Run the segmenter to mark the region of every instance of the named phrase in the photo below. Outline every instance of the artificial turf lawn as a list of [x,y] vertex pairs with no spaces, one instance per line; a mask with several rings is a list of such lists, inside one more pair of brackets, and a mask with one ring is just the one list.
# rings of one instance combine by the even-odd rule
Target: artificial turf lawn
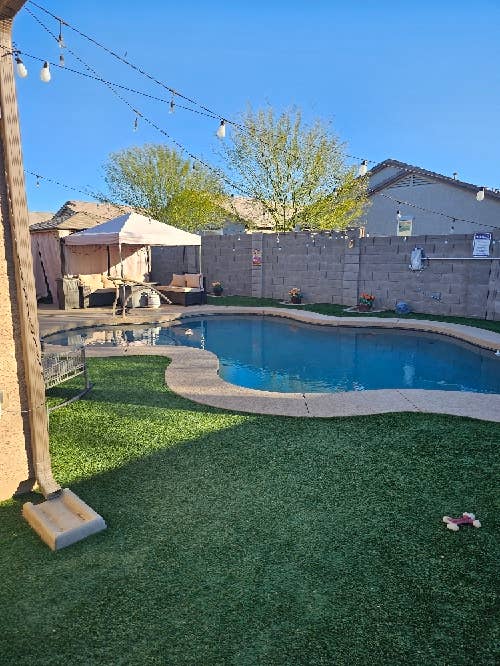
[[292,304],[269,298],[259,298],[247,296],[228,296],[218,297],[208,296],[208,305],[263,307],[275,307],[305,310],[331,316],[351,317],[356,316],[364,317],[369,316],[385,318],[414,319],[448,322],[482,328],[500,333],[500,321],[495,321],[473,318],[434,315],[422,313],[411,313],[407,315],[397,314],[393,311],[369,312],[347,312],[347,306],[343,305],[324,303],[318,303],[304,304],[298,307]]
[[[499,424],[438,415],[406,414],[330,419],[313,419],[243,415],[200,406],[176,396],[164,386],[165,359],[151,356],[89,360],[94,389],[86,398],[51,414],[51,440],[55,476],[105,517],[109,529],[58,553],[52,553],[20,518],[20,501],[0,504],[0,664],[229,664],[233,665],[376,664],[495,664],[495,580],[499,526],[497,496]],[[481,529],[465,528],[453,534],[440,522],[443,514],[455,514],[474,510],[484,525]],[[52,390],[53,400],[66,396],[66,387]]]

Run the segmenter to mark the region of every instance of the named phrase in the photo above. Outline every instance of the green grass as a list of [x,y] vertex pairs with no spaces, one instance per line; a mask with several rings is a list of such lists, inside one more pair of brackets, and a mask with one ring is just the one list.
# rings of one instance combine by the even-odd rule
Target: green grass
[[466,325],[485,329],[500,333],[500,321],[493,321],[474,318],[469,318],[450,316],[443,316],[427,314],[413,313],[409,315],[398,315],[393,311],[386,311],[375,313],[368,313],[346,312],[346,306],[342,305],[323,303],[305,304],[298,307],[290,304],[284,304],[276,299],[239,296],[214,297],[208,296],[208,302],[210,305],[255,307],[264,306],[305,310],[326,315],[347,317],[358,316],[369,316],[387,318],[397,317],[401,319],[414,319],[440,321]]
[[[55,476],[105,517],[109,529],[57,553],[51,553],[20,517],[21,501],[0,504],[0,663],[9,665],[88,664],[258,665],[361,664],[494,664],[496,657],[495,585],[498,556],[499,513],[497,495],[499,424],[438,415],[404,414],[335,419],[298,419],[238,414],[200,406],[176,396],[163,385],[166,360],[155,356],[89,360],[94,389],[86,398],[51,414],[51,441]],[[441,516],[466,510],[476,511],[484,527],[452,533],[441,523]],[[68,387],[51,390],[51,402],[66,398]]]

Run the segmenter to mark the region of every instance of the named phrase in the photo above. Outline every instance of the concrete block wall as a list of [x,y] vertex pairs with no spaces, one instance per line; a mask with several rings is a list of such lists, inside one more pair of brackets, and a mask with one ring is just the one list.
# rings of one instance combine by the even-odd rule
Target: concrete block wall
[[[307,302],[355,305],[360,293],[369,292],[376,296],[375,307],[392,309],[397,301],[405,300],[415,312],[483,318],[500,320],[500,231],[494,234],[495,243],[488,259],[472,259],[472,235],[402,237],[374,237],[359,239],[356,235],[292,233],[272,234],[211,235],[202,237],[202,272],[206,275],[208,285],[215,280],[222,281],[225,295],[252,296],[288,300],[288,291],[293,287],[300,287]],[[157,248],[153,249],[153,280],[169,282],[172,272],[197,271],[196,256],[197,248]],[[409,271],[411,250],[416,246],[422,247],[429,260],[422,271]],[[261,250],[262,266],[252,266],[253,250]]]
[[208,291],[211,292],[211,283],[215,281],[223,282],[224,295],[231,295],[252,296],[252,235],[247,234],[235,235],[208,235],[202,237],[202,271],[207,279]]
[[351,257],[346,257],[346,247],[347,241],[337,234],[332,237],[325,234],[311,235],[304,233],[279,234],[262,234],[262,296],[283,300],[289,300],[288,292],[293,287],[299,287],[303,293],[305,301],[312,302],[343,303],[349,296],[352,285],[349,278],[355,276],[349,272],[352,270]]
[[[486,318],[493,320],[500,320],[500,260],[491,263],[489,286],[489,291],[487,299],[487,313]],[[500,241],[496,244],[500,246]]]
[[182,247],[151,247],[151,277],[152,281],[162,284],[170,284],[174,272],[180,274],[185,272],[194,273],[199,272],[199,246],[184,246]]
[[[376,297],[376,306],[392,309],[398,300],[405,300],[415,312],[483,318],[500,319],[498,290],[499,286],[498,259],[472,259],[472,235],[434,236],[409,237],[406,241],[401,237],[379,237],[362,239],[359,279],[359,291],[373,293]],[[421,246],[429,260],[422,271],[409,271],[411,249]],[[494,243],[490,257],[500,257],[500,243]]]

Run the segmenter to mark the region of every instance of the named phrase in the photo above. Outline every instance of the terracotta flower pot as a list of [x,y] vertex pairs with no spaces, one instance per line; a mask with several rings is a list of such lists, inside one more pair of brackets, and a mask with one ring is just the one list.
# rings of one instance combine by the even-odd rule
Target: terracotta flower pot
[[371,304],[361,303],[359,304],[358,305],[358,311],[366,312],[371,310],[372,306]]

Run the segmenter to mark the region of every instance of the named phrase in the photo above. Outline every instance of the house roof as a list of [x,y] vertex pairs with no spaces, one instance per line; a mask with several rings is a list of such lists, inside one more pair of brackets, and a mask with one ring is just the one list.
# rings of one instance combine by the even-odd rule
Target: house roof
[[116,206],[112,204],[69,200],[54,214],[49,214],[50,218],[30,224],[30,231],[43,231],[55,229],[78,231],[93,227],[116,217],[126,212],[132,211],[130,207],[122,206]]
[[[368,196],[373,195],[398,181],[409,173],[417,174],[458,188],[476,193],[483,186],[477,185],[456,179],[445,175],[392,159],[388,159],[378,164],[369,171],[368,175],[373,175],[385,169],[390,167],[401,170],[395,174],[373,187],[368,189]],[[500,192],[484,187],[486,197],[500,200]]]
[[53,217],[54,213],[52,212],[29,211],[28,216],[29,214],[29,223],[30,229],[37,224],[43,223],[49,220]]
[[246,224],[256,229],[275,229],[275,222],[269,211],[267,211],[261,202],[250,197],[238,196],[232,196],[224,207],[228,212]]

